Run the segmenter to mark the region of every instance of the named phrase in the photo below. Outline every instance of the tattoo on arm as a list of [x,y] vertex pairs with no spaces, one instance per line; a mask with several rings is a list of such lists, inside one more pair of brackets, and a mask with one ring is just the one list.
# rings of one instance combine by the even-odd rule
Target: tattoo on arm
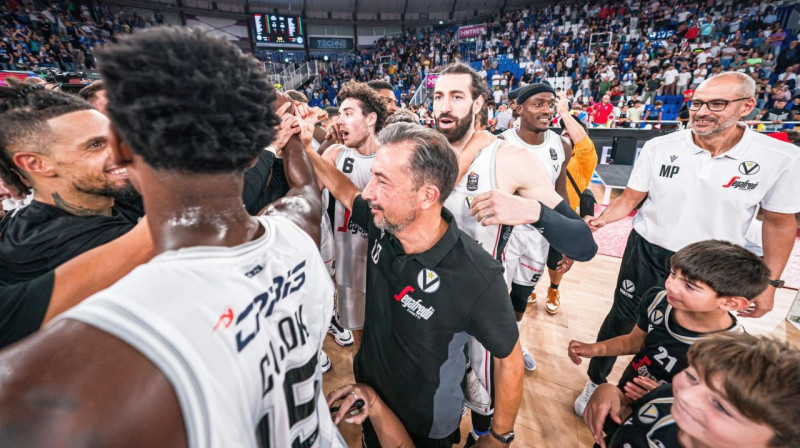
[[77,216],[91,216],[102,215],[111,216],[111,210],[95,210],[89,209],[66,202],[56,191],[52,194],[55,207]]

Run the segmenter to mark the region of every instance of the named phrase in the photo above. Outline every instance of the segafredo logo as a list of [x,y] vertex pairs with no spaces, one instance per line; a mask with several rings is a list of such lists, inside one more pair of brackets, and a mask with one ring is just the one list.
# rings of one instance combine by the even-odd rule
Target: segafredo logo
[[434,307],[427,307],[423,305],[421,300],[417,300],[410,296],[410,293],[415,292],[415,289],[411,286],[406,286],[399,294],[394,295],[394,299],[402,304],[406,311],[417,319],[421,319],[428,320],[433,315],[435,311]]

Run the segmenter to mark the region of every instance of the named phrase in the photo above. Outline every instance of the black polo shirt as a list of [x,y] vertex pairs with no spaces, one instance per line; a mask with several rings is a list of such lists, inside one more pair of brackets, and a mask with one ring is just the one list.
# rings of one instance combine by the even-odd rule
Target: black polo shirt
[[369,243],[365,319],[362,344],[354,362],[355,380],[370,385],[398,416],[408,431],[414,435],[438,439],[449,436],[457,429],[461,414],[466,361],[465,349],[469,336],[473,336],[496,357],[503,358],[510,354],[518,339],[518,329],[500,264],[495,260],[470,237],[458,229],[451,213],[443,208],[442,217],[450,225],[442,238],[429,250],[420,254],[406,255],[397,237],[376,227],[370,210],[365,200],[358,196],[354,202],[351,220],[368,230]]
[[55,277],[53,270],[31,280],[10,285],[0,285],[0,348],[3,348],[35,332],[40,328],[50,302],[53,290]]
[[93,248],[111,241],[125,234],[134,227],[134,223],[118,216],[77,216],[53,206],[34,200],[28,205],[6,215],[0,223],[0,285],[8,285],[31,280],[52,270],[67,261]]

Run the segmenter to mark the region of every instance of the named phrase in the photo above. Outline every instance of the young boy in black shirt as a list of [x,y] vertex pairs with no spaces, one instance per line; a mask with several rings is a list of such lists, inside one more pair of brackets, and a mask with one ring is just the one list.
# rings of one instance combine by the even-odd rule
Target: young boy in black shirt
[[[696,447],[720,448],[735,447],[759,448],[796,446],[800,431],[800,367],[800,350],[785,343],[744,334],[718,334],[706,338],[693,345],[688,352],[688,367],[674,378],[673,384],[664,384],[633,403],[617,388],[608,384],[600,385],[587,406],[584,418],[599,447],[605,448]],[[616,432],[603,438],[603,425],[608,418],[622,425]]]
[[765,290],[769,281],[769,271],[763,260],[743,247],[715,239],[690,244],[671,257],[671,270],[664,289],[652,288],[645,293],[639,307],[639,316],[637,324],[630,334],[591,344],[571,340],[568,350],[569,357],[576,364],[581,364],[581,358],[591,358],[595,356],[610,356],[635,355],[623,374],[619,386],[630,400],[637,399],[659,384],[671,382],[674,375],[687,367],[686,352],[692,344],[712,333],[725,332],[742,333],[743,329],[732,312],[747,308],[752,300]]

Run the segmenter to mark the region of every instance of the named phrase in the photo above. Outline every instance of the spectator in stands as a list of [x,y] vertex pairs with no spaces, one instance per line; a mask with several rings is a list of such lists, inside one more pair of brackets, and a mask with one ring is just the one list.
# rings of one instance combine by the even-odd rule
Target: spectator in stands
[[646,112],[645,121],[652,125],[652,127],[656,129],[660,129],[663,112],[663,102],[659,100],[654,102],[655,103],[653,108]]
[[631,67],[623,77],[623,90],[627,100],[637,91],[638,87],[636,83],[638,78],[636,74]]
[[658,78],[658,74],[653,73],[647,81],[645,91],[643,98],[643,103],[647,104],[654,101],[657,92],[663,84],[662,80]]
[[633,107],[629,107],[627,111],[628,118],[630,122],[633,127],[638,127],[639,122],[641,122],[645,107],[641,100],[636,100]]
[[675,67],[675,65],[670,65],[664,75],[663,95],[676,95],[676,88],[679,75],[678,71]]
[[765,126],[765,131],[777,131],[782,129],[782,125],[784,121],[794,121],[794,114],[791,110],[787,108],[787,102],[785,99],[781,98],[775,100],[773,107],[764,112],[761,118],[762,121],[767,121],[772,124]]
[[601,102],[594,105],[589,109],[590,121],[593,127],[608,127],[609,121],[613,114],[614,107],[610,102],[610,98],[608,95],[604,95]]
[[513,119],[512,115],[509,111],[507,105],[501,105],[496,116],[495,129],[494,134],[500,134],[508,129]]

